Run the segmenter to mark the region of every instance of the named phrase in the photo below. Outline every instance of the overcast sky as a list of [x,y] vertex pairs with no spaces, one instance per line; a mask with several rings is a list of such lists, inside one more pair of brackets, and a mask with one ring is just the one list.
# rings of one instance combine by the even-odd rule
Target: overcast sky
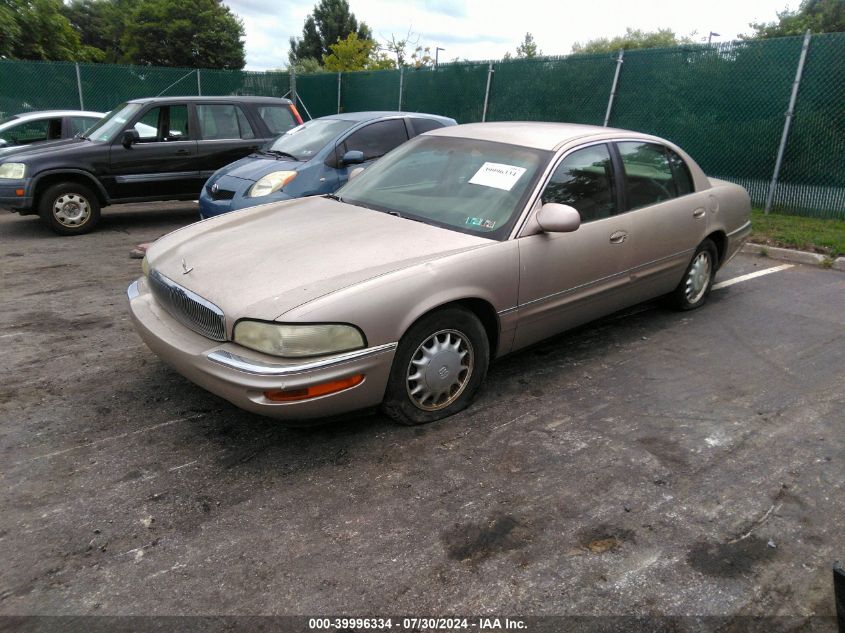
[[[486,0],[348,0],[357,20],[366,22],[372,29],[375,37],[381,44],[393,34],[403,38],[410,28],[422,45],[447,49],[440,52],[440,60],[465,59],[499,59],[507,51],[513,52],[527,32],[531,32],[543,54],[561,55],[570,53],[572,44],[600,37],[611,37],[623,33],[627,27],[651,30],[670,28],[682,36],[697,31],[697,38],[706,38],[710,30],[722,35],[714,41],[727,41],[750,31],[749,22],[776,20],[776,12],[784,9],[790,0],[589,0],[578,2],[543,0],[521,0],[506,2]],[[224,0],[243,19],[246,32],[247,70],[262,70],[281,67],[287,65],[288,41],[290,36],[301,36],[303,22],[318,0]],[[799,0],[792,0],[791,7],[797,7]]]

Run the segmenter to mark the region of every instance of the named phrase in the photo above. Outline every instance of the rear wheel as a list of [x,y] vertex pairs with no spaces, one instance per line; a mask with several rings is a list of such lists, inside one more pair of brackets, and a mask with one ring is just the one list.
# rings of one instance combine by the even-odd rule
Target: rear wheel
[[400,341],[392,367],[383,409],[393,420],[406,425],[424,424],[447,417],[467,407],[477,392],[486,375],[490,352],[487,334],[478,318],[470,311],[460,308],[447,308],[425,316],[410,328]]
[[42,220],[55,232],[61,235],[76,235],[86,233],[92,230],[100,220],[100,207],[99,202],[94,192],[86,186],[75,182],[63,182],[50,187],[41,195],[39,207],[39,214]]
[[676,308],[682,310],[691,310],[699,307],[704,304],[712,288],[714,279],[718,264],[718,252],[714,243],[706,238],[698,247],[678,286],[669,297],[671,304]]

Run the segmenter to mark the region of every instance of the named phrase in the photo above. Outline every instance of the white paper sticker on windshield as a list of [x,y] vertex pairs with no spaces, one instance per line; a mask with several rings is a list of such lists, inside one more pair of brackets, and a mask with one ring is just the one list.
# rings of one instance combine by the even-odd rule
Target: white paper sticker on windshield
[[527,169],[510,165],[490,162],[485,162],[482,166],[469,181],[469,183],[500,189],[506,191],[510,191],[522,175],[523,175]]

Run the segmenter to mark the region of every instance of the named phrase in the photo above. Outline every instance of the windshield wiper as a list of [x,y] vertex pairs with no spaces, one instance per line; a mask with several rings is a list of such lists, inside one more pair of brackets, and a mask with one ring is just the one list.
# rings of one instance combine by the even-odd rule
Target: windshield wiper
[[334,200],[339,202],[343,202],[343,201],[340,196],[337,195],[333,193],[328,193],[330,194],[325,194],[323,197]]
[[299,162],[298,158],[292,154],[283,151],[277,150],[270,149],[266,150],[261,150],[261,152],[267,154],[276,156],[287,157],[295,161]]

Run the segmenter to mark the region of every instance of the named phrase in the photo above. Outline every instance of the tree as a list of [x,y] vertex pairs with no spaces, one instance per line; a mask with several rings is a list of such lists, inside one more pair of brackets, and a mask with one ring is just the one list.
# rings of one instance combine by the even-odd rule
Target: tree
[[72,0],[69,4],[63,5],[62,11],[79,35],[83,46],[89,46],[103,51],[103,61],[110,63],[120,63],[124,57],[122,39],[131,15],[136,11],[141,0]]
[[62,6],[61,0],[0,0],[0,55],[12,58],[35,60],[94,61],[103,58],[99,51],[82,45],[78,34],[61,12]]
[[[433,66],[435,60],[431,56],[431,52],[430,47],[424,47],[419,44],[420,36],[409,29],[404,38],[399,39],[392,34],[385,47],[396,59],[395,67],[409,67],[420,68]],[[407,50],[411,50],[410,55]]]
[[324,69],[331,72],[342,72],[364,70],[375,70],[395,68],[393,61],[379,51],[378,45],[374,40],[359,39],[357,33],[351,33],[347,38],[331,45],[331,53],[323,58]]
[[141,0],[128,23],[121,41],[125,62],[144,65],[195,67],[200,68],[242,69],[245,64],[243,23],[229,9],[218,0]]
[[322,61],[324,57],[331,54],[331,46],[346,38],[355,32],[360,40],[372,40],[372,33],[369,27],[363,22],[359,24],[353,13],[351,13],[347,0],[321,0],[314,8],[312,13],[306,18],[301,39],[297,42],[295,38],[290,38],[289,62],[294,64],[308,58]]
[[516,49],[516,58],[533,58],[543,53],[539,50],[533,36],[530,32],[526,32],[523,41]]
[[624,35],[611,38],[599,38],[590,40],[584,44],[576,42],[572,47],[572,53],[600,53],[613,52],[623,49],[665,48],[694,43],[692,36],[677,36],[673,30],[667,28],[654,31],[645,31],[638,29],[627,28]]
[[803,0],[797,11],[786,10],[777,13],[778,21],[767,23],[751,23],[750,25],[756,32],[750,36],[743,36],[748,39],[755,38],[767,38],[797,35],[803,35],[808,29],[813,33],[836,32],[845,31],[845,0]]

